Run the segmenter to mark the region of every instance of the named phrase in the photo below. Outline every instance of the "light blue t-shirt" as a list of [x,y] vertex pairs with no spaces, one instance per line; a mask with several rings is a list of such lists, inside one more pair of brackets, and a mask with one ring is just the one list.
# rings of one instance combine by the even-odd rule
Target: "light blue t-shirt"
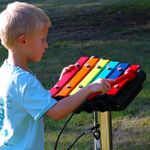
[[17,67],[7,64],[6,60],[2,66],[1,65],[0,72],[0,150],[44,150],[44,136],[43,117],[44,113],[48,111],[52,107],[56,104],[56,100],[52,98],[48,90],[44,89],[40,82],[36,78],[35,76],[19,67]]

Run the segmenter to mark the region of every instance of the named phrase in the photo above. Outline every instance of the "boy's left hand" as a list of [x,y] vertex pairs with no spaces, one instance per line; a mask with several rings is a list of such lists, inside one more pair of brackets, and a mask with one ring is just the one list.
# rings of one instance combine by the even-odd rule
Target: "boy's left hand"
[[60,81],[64,75],[68,72],[72,70],[71,69],[75,68],[77,66],[74,64],[72,64],[67,67],[63,68],[63,69],[59,78]]

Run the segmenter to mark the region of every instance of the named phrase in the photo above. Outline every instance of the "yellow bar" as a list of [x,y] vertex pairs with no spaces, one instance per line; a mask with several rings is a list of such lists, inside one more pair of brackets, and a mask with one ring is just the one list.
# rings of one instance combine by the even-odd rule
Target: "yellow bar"
[[102,146],[101,150],[112,150],[112,123],[111,116],[111,112],[107,111],[105,112],[100,112],[99,115],[100,119],[100,123],[101,139],[101,148]]
[[84,87],[93,81],[96,77],[103,69],[105,66],[109,61],[110,60],[100,59],[96,65],[88,74],[75,88],[70,94],[71,95],[72,95],[82,88]]

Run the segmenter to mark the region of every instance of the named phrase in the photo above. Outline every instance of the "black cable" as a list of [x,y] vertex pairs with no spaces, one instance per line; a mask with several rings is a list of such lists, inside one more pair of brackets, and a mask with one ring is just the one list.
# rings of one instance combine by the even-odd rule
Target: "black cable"
[[73,112],[67,120],[59,133],[59,134],[55,143],[54,150],[57,150],[58,140],[59,142],[60,137],[67,125],[70,120],[74,115],[76,113]]
[[82,136],[86,134],[85,132],[81,134],[80,133],[80,137],[79,135],[75,140],[67,149],[67,150],[71,150],[70,149]]
[[55,143],[54,150],[57,150],[57,147],[60,137],[62,134],[67,125],[70,120],[75,114],[77,111],[78,113],[78,111],[81,107],[83,105],[87,102],[85,101],[81,104],[80,105],[70,116],[67,120],[62,128],[59,133],[57,139]]
[[87,134],[96,129],[99,128],[100,125],[98,124],[92,127],[87,129],[75,139],[75,140],[67,149],[67,150],[71,150],[70,149],[83,135]]

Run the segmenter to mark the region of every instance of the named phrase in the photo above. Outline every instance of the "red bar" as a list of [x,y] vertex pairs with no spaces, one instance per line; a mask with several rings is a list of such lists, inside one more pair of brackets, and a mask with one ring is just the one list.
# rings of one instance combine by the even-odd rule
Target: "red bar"
[[60,80],[49,90],[52,96],[55,97],[56,93],[57,95],[59,91],[70,81],[73,77],[82,67],[87,61],[89,58],[90,57],[84,56],[82,57],[80,57],[75,64],[76,67],[74,67],[62,77],[62,79]]
[[[136,73],[137,71],[140,67],[140,65],[134,64],[132,65],[131,65],[125,70],[124,74],[117,78],[117,80],[116,78],[112,84],[111,82],[112,87],[110,91],[107,92],[108,95],[114,96],[121,90],[123,86],[125,86],[126,83],[131,80],[135,78],[136,77]],[[93,98],[99,94],[101,94],[101,92],[96,92],[98,93],[95,93],[89,96],[88,99],[88,100],[92,100]]]
[[[124,85],[128,82],[130,77],[128,75],[126,79],[125,78],[123,82],[121,79],[121,81],[113,86],[112,86],[111,90],[106,93],[109,95],[114,96],[121,90],[123,86],[126,86]],[[140,65],[134,64],[132,65],[130,65],[124,73],[124,75],[121,75],[123,76],[127,73],[125,72],[131,71],[135,72],[135,77],[136,75],[137,70],[140,68]],[[121,76],[119,77],[120,79],[121,77]]]

